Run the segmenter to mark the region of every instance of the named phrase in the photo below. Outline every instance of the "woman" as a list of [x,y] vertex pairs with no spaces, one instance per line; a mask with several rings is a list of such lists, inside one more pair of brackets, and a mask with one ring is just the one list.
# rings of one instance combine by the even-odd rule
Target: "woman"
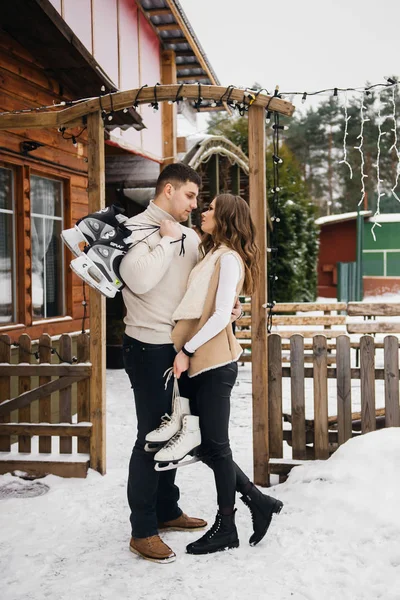
[[201,244],[205,258],[191,271],[186,294],[172,317],[178,322],[172,333],[172,339],[178,353],[174,362],[174,373],[177,378],[187,370],[191,382],[193,403],[192,412],[199,416],[202,441],[201,452],[202,459],[214,472],[217,493],[218,511],[214,525],[198,540],[186,546],[189,554],[205,554],[240,546],[235,523],[235,491],[241,492],[243,502],[249,507],[253,522],[253,533],[249,540],[251,545],[257,544],[264,536],[270,524],[273,513],[280,513],[283,503],[261,493],[233,461],[228,435],[231,391],[237,377],[237,361],[243,351],[233,334],[230,322],[232,308],[241,290],[250,295],[258,276],[259,251],[255,243],[255,232],[248,205],[241,197],[222,193],[211,202],[208,210],[202,214],[202,229],[204,236]]

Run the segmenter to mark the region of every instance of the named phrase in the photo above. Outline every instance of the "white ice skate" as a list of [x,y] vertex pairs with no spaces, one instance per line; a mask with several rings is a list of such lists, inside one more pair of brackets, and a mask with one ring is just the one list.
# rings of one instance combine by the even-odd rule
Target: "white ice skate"
[[154,455],[155,465],[155,470],[160,471],[164,471],[178,468],[198,461],[199,457],[185,458],[192,453],[201,445],[201,436],[199,424],[199,416],[186,415],[182,417],[182,428]]
[[181,429],[183,415],[191,415],[189,401],[187,398],[180,396],[179,392],[173,396],[171,415],[165,414],[161,419],[161,425],[156,429],[147,434],[145,440],[146,438],[145,450],[149,452],[156,452]]

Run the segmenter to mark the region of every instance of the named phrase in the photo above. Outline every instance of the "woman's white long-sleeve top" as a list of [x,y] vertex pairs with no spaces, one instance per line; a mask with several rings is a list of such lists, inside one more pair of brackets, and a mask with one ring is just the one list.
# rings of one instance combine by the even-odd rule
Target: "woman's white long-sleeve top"
[[232,310],[236,300],[237,288],[241,275],[241,266],[237,258],[232,254],[226,254],[221,257],[220,264],[220,271],[219,280],[216,297],[216,304],[215,311],[200,330],[185,345],[185,349],[189,352],[194,352],[201,346],[211,339],[224,329],[230,321]]

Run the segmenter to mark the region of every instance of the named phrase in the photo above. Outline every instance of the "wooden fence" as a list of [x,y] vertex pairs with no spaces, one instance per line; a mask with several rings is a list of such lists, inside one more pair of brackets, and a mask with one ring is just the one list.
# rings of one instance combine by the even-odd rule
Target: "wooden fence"
[[[336,342],[336,367],[330,367],[328,363],[328,345],[325,335],[317,335],[313,338],[312,355],[312,366],[306,366],[303,336],[297,334],[290,337],[290,366],[283,366],[282,339],[279,334],[271,334],[268,339],[269,385],[268,389],[269,423],[270,473],[278,474],[283,481],[292,467],[304,460],[329,458],[330,454],[350,438],[383,427],[400,426],[399,389],[399,340],[397,336],[388,335],[383,342],[383,368],[375,368],[376,351],[374,337],[367,335],[360,338],[360,368],[352,368],[350,360],[351,345],[349,335],[340,335]],[[313,380],[313,419],[306,419],[305,381],[308,377]],[[328,415],[328,379],[336,379],[336,415]],[[352,380],[360,380],[361,412],[352,412]],[[283,412],[282,378],[290,378],[290,412]],[[376,410],[375,384],[377,380],[384,380],[384,408]],[[284,441],[291,447],[292,458],[283,458]],[[284,429],[284,422],[290,423],[290,429]]]
[[[85,477],[90,462],[92,425],[90,421],[90,387],[91,365],[89,361],[89,338],[87,334],[80,334],[77,339],[77,362],[72,364],[72,337],[67,334],[61,335],[58,353],[65,362],[60,362],[54,351],[54,347],[50,336],[45,334],[40,337],[35,358],[32,354],[32,341],[28,335],[22,334],[18,341],[18,363],[11,365],[11,341],[8,335],[0,335],[0,473],[19,470],[38,475],[50,473],[66,477]],[[73,406],[73,388],[76,384],[76,410]]]

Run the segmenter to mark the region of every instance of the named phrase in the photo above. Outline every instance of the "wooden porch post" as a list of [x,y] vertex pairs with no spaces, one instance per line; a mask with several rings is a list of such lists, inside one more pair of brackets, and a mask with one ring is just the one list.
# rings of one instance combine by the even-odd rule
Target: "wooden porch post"
[[265,108],[257,106],[251,106],[249,110],[249,167],[250,209],[253,220],[256,225],[256,240],[261,252],[260,263],[260,277],[255,287],[255,291],[252,297],[252,318],[251,322],[252,338],[252,387],[253,409],[253,437],[254,479],[255,483],[265,486],[269,485],[269,471],[268,467],[269,457],[268,395],[268,368],[267,345],[266,310],[261,306],[267,302],[267,232],[266,228],[267,216],[265,146]]
[[[105,297],[90,287],[89,305],[90,327],[90,360],[92,364],[92,373],[90,385],[90,418],[92,425],[92,431],[90,449],[90,466],[102,474],[106,473],[106,450],[105,397],[106,390],[105,383]],[[104,129],[102,117],[100,112],[95,112],[88,115],[88,180],[89,214],[105,207],[105,172],[104,149]]]
[[[168,102],[162,102],[162,119],[163,155],[164,159],[163,166],[174,163],[177,152],[177,112],[176,103],[169,104]],[[164,50],[161,55],[161,84],[176,84],[176,63],[174,50]]]

